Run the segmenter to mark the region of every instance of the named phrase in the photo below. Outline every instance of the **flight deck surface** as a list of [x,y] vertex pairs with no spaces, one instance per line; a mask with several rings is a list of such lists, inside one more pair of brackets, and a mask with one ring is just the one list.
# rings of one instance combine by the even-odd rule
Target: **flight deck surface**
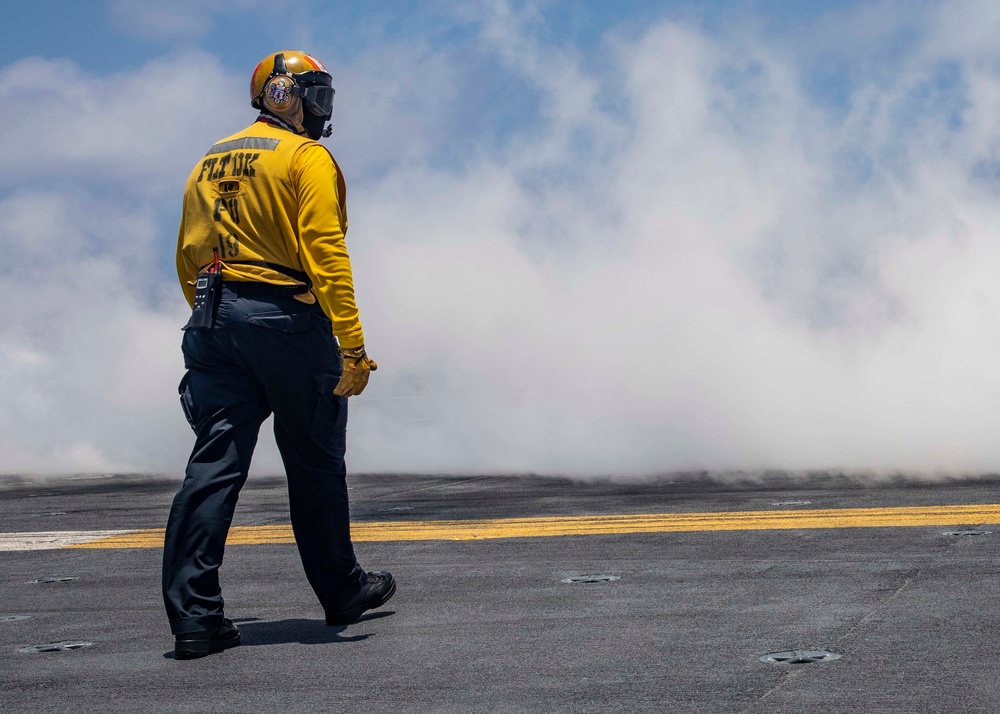
[[[303,575],[290,534],[284,480],[252,476],[243,492],[221,575],[228,613],[242,629],[244,646],[194,661],[176,661],[159,593],[159,542],[177,480],[144,476],[90,476],[0,481],[0,711],[165,712],[360,711],[382,706],[405,712],[858,712],[1000,712],[1000,557],[1000,479],[985,478],[933,483],[913,480],[861,481],[835,475],[712,478],[688,474],[643,481],[579,481],[542,477],[358,475],[350,478],[356,549],[364,567],[393,572],[399,591],[387,605],[348,627],[328,627]],[[838,654],[840,659],[797,664],[760,661],[765,654],[783,652]],[[81,646],[61,651],[31,651],[31,647],[61,642]]]

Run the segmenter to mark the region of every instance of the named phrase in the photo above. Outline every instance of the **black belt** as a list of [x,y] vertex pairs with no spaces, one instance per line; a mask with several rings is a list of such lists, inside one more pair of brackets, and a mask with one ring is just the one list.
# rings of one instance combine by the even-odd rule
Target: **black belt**
[[[224,261],[222,265],[247,265],[265,268],[284,275],[305,284],[294,286],[281,286],[259,281],[224,281],[224,285],[234,291],[238,290],[232,286],[242,286],[253,285],[266,286],[260,289],[245,287],[242,295],[291,295],[302,294],[309,291],[312,286],[311,281],[306,273],[278,264],[261,261],[251,261]],[[205,267],[200,272],[206,271],[209,267]]]
[[308,285],[279,285],[257,281],[223,281],[223,287],[240,296],[292,296],[307,293],[310,289]]

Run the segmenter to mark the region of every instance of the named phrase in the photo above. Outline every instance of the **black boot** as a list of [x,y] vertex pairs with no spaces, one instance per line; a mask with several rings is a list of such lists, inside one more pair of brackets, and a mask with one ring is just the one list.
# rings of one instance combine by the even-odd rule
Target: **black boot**
[[387,572],[369,572],[367,576],[367,581],[353,598],[348,601],[336,612],[326,611],[326,624],[331,625],[347,625],[357,620],[365,611],[381,607],[393,596],[396,590],[396,586],[392,575]]
[[174,655],[176,659],[190,659],[202,657],[240,644],[240,633],[237,627],[228,619],[224,619],[223,624],[215,631],[210,630],[192,633],[179,634],[175,636],[175,648]]

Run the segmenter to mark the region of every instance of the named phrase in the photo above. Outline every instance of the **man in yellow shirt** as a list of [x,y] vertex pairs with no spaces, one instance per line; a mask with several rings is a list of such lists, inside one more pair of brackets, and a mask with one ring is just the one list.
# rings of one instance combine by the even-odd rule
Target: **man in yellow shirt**
[[167,526],[163,562],[163,594],[178,659],[198,657],[239,644],[239,631],[224,615],[218,575],[228,531],[262,422],[273,412],[275,437],[287,473],[292,526],[306,575],[323,606],[328,624],[349,624],[367,610],[383,605],[396,591],[390,573],[365,571],[357,562],[351,541],[345,467],[347,398],[361,393],[376,365],[366,354],[344,237],[347,227],[345,184],[336,161],[318,139],[329,135],[334,93],[331,76],[320,62],[304,52],[282,51],[262,59],[251,77],[251,105],[261,113],[253,125],[215,144],[193,170],[185,188],[176,263],[182,289],[193,310],[182,344],[187,371],[180,385],[181,404],[197,438],[182,486],[174,498]]

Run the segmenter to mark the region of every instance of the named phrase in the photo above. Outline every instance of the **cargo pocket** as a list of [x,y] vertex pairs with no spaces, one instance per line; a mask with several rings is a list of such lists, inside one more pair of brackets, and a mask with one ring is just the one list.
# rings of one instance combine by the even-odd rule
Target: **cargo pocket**
[[193,430],[195,429],[195,422],[193,416],[193,404],[188,384],[190,377],[190,372],[186,372],[179,384],[178,389],[181,407],[186,419]]
[[339,375],[319,375],[315,380],[319,391],[318,400],[312,423],[311,435],[316,444],[331,456],[341,460],[346,454],[346,428],[348,411],[347,398],[334,395],[333,392],[339,381]]
[[309,330],[313,324],[313,319],[309,311],[291,314],[277,313],[269,313],[249,315],[247,319],[250,324],[287,333],[303,332]]

